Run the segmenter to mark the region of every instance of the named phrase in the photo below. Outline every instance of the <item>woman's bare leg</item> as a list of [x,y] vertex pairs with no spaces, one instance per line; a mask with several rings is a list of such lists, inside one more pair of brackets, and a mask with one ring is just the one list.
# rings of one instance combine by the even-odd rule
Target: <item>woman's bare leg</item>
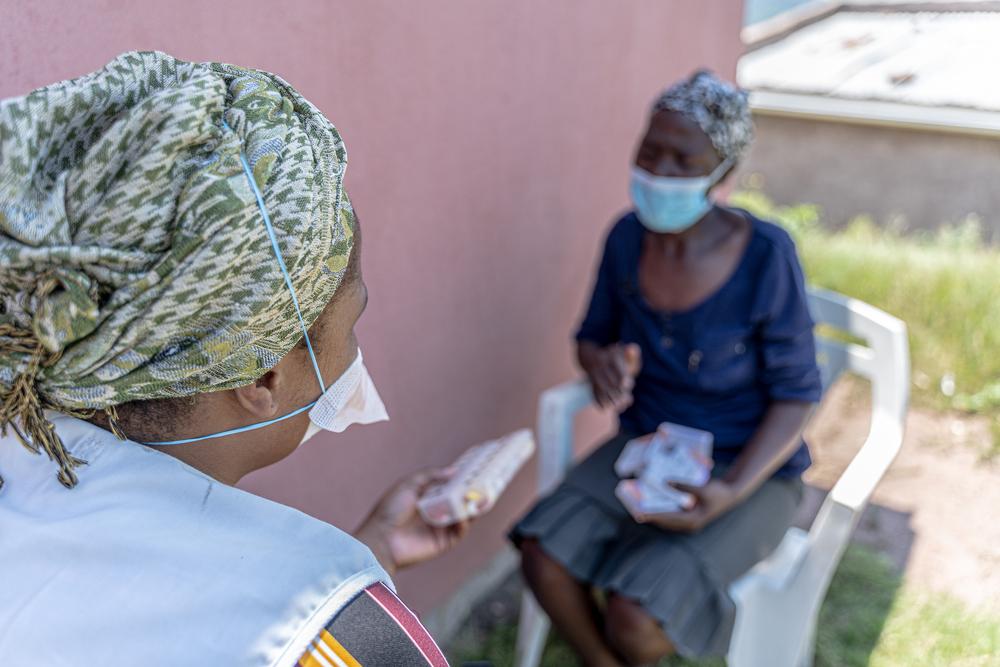
[[605,640],[601,628],[602,620],[589,587],[573,578],[564,567],[548,556],[535,540],[527,539],[521,545],[523,574],[536,599],[549,616],[555,628],[576,652],[586,667],[622,667],[622,663]]
[[639,603],[617,594],[609,594],[605,616],[605,628],[607,641],[629,666],[653,665],[662,659],[674,653],[674,648],[656,620],[645,611]]

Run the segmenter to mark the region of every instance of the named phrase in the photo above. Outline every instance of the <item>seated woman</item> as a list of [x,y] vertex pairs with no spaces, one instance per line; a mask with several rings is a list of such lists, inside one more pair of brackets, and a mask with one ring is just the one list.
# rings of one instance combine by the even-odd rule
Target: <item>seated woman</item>
[[[635,209],[620,219],[608,234],[589,309],[578,333],[578,358],[600,405],[620,410],[620,433],[578,465],[559,488],[539,502],[514,529],[511,537],[521,550],[524,576],[541,605],[587,666],[645,665],[673,652],[693,657],[725,655],[734,623],[735,607],[727,592],[729,585],[776,547],[791,523],[802,494],[801,474],[811,462],[801,433],[821,390],[802,273],[791,238],[777,226],[712,202],[709,194],[731,172],[752,140],[752,124],[745,94],[703,71],[667,90],[655,103],[632,169],[630,192]],[[705,487],[688,489],[698,500],[689,511],[647,516],[639,524],[616,499],[614,462],[629,439],[652,432],[666,420],[713,433],[715,468]],[[604,591],[607,605],[596,604],[592,589]]]

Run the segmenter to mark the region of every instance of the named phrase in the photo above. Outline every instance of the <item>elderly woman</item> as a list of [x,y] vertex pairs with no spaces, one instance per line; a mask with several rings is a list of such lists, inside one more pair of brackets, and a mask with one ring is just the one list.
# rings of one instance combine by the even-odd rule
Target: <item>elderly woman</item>
[[[734,607],[727,586],[775,548],[791,523],[802,493],[800,476],[811,460],[800,435],[821,389],[803,279],[793,243],[785,231],[746,212],[713,204],[711,193],[735,167],[751,141],[752,125],[745,95],[704,71],[668,89],[654,104],[631,171],[632,210],[614,224],[607,238],[590,305],[578,334],[578,358],[600,405],[620,411],[620,433],[571,471],[564,483],[532,509],[511,533],[522,552],[524,574],[537,599],[587,666],[644,665],[676,651],[688,657],[725,654],[733,627]],[[697,498],[690,511],[633,518],[616,498],[614,463],[628,439],[653,432],[661,422],[672,422],[710,431],[715,440],[713,477],[705,487],[685,489]],[[594,588],[605,592],[606,605],[595,604]]]
[[213,63],[186,63],[158,53],[129,53],[93,74],[0,102],[0,475],[0,570],[4,579],[0,617],[0,654],[7,665],[446,665],[445,659],[416,619],[392,593],[390,571],[438,555],[464,528],[430,529],[415,513],[415,500],[431,477],[417,474],[389,491],[353,537],[328,524],[237,489],[240,477],[284,458],[312,435],[388,418],[363,363],[353,328],[368,298],[360,271],[360,230],[343,184],[347,156],[338,132],[320,112],[284,81],[268,73]]

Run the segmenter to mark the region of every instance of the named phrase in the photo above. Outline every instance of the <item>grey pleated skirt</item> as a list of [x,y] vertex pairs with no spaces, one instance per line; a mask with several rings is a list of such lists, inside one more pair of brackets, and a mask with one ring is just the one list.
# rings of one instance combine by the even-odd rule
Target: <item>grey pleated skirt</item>
[[748,499],[695,535],[677,534],[635,522],[613,493],[618,480],[612,465],[631,436],[622,434],[607,442],[571,471],[562,485],[542,500],[512,529],[510,537],[516,546],[526,539],[535,539],[547,554],[565,567],[574,578],[604,591],[616,593],[640,603],[660,624],[680,655],[693,658],[726,655],[735,619],[735,606],[728,594],[729,585],[775,549],[793,520],[804,489],[799,479],[772,478]]

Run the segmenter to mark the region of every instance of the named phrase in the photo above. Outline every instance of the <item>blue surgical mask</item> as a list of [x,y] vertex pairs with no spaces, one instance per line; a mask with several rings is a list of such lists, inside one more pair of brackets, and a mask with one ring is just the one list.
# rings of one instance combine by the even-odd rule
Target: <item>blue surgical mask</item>
[[712,206],[708,193],[709,189],[717,183],[730,167],[730,160],[721,163],[710,175],[699,177],[668,177],[656,176],[636,166],[631,168],[630,194],[639,220],[648,230],[659,233],[679,233],[691,227],[709,212]]

